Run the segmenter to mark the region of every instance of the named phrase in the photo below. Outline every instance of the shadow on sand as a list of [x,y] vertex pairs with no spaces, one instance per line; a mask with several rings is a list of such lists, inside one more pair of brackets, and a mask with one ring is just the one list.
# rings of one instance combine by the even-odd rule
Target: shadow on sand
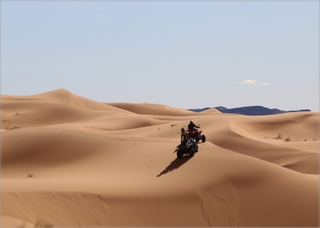
[[177,169],[188,161],[189,161],[191,157],[187,156],[182,157],[184,158],[177,158],[168,165],[161,173],[156,176],[159,177],[164,174],[166,174],[176,169]]

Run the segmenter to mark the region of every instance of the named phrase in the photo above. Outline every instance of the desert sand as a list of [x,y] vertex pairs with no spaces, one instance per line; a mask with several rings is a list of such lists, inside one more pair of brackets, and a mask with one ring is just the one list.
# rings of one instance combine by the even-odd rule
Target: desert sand
[[[285,226],[318,227],[319,220],[319,112],[300,112],[263,116],[248,116],[222,113],[215,109],[197,113],[160,104],[140,103],[101,103],[80,96],[63,89],[59,89],[45,93],[25,96],[9,95],[1,95],[1,149],[2,159],[1,196],[2,200],[1,221],[2,227],[16,226],[32,227],[36,225],[60,227],[134,226]],[[200,126],[208,141],[199,143],[199,151],[191,158],[187,156],[178,159],[175,150],[180,141],[180,129],[187,126],[191,119]]]

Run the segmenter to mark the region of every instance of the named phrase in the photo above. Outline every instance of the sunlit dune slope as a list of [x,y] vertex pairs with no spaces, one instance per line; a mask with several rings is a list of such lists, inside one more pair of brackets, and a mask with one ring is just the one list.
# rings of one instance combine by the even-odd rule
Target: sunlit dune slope
[[24,96],[2,95],[1,96],[1,100],[2,102],[11,101],[42,101],[40,100],[55,102],[72,107],[79,109],[99,110],[108,111],[113,111],[115,110],[120,111],[119,109],[106,105],[102,103],[91,100],[74,94],[64,89],[58,89],[56,90],[55,90],[39,94]]
[[[29,127],[53,125],[71,123],[102,122],[106,121],[111,122],[115,119],[119,120],[119,118],[129,119],[123,129],[127,126],[138,127],[142,124],[151,125],[154,121],[145,117],[138,116],[137,114],[93,101],[73,94],[63,89],[59,89],[51,92],[36,95],[24,96],[14,96],[2,95],[1,100],[1,106],[2,110],[1,114],[2,120],[2,129],[7,130]],[[118,128],[119,126],[114,127]]]
[[[214,110],[198,113],[157,104],[101,103],[90,100],[61,89],[41,94],[26,96],[1,95],[2,115],[1,149],[2,157],[2,227],[26,225],[25,227],[52,225],[56,227],[129,226],[277,226],[307,227],[319,225],[318,206],[319,190],[318,185],[319,113],[311,112],[302,112],[265,116],[251,116],[223,114]],[[187,126],[190,119],[200,125],[207,142],[199,142],[199,151],[192,157],[177,158],[175,150],[180,141],[180,129]]]

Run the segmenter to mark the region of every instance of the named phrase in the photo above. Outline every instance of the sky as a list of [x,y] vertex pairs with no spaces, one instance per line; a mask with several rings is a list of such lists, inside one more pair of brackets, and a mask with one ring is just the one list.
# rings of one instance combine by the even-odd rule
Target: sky
[[308,109],[319,112],[319,1],[161,1],[19,1],[7,1],[1,0],[1,94],[12,95],[32,95],[63,88],[74,94],[100,102],[119,102],[164,104],[176,108],[198,108],[222,106],[229,108],[257,105],[285,110]]

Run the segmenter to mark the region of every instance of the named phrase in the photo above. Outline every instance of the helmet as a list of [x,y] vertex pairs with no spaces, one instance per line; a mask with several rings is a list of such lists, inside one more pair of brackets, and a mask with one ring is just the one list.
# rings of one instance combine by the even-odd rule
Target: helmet
[[185,129],[183,128],[181,128],[181,132],[185,132]]
[[190,119],[190,123],[193,123],[192,119],[191,121]]

